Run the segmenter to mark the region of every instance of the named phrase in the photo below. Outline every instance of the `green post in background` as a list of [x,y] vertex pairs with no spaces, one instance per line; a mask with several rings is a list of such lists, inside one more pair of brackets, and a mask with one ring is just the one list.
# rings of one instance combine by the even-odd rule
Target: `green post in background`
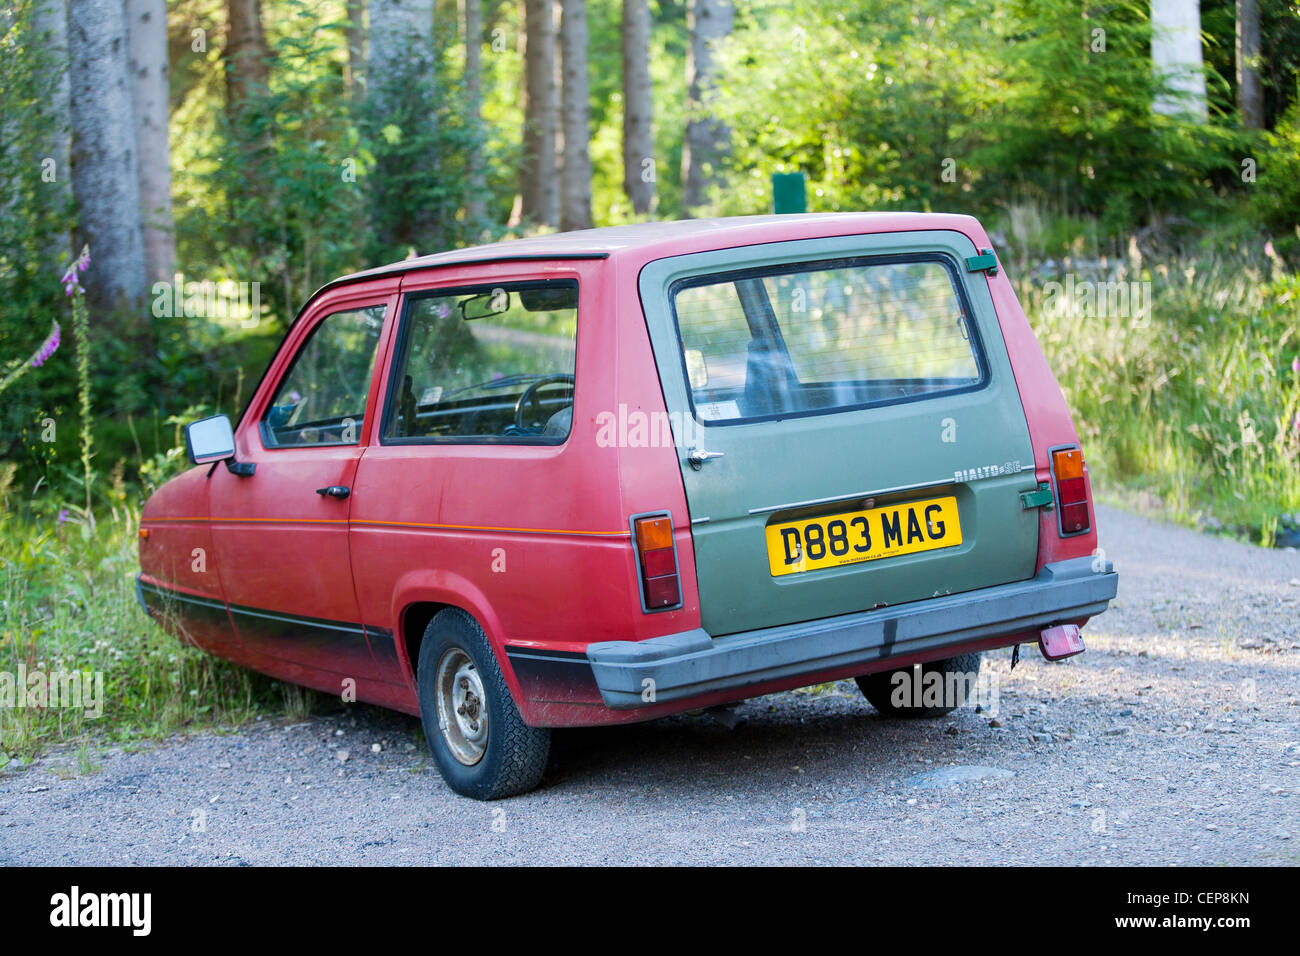
[[796,172],[777,172],[772,174],[773,212],[777,214],[802,213],[807,212],[806,191],[806,176],[801,170]]

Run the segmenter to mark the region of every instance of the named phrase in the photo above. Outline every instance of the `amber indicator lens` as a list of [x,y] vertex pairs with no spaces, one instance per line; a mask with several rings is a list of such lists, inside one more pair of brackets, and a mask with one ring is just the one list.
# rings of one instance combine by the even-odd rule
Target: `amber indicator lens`
[[1080,449],[1057,450],[1053,455],[1054,463],[1054,472],[1058,482],[1069,479],[1082,478],[1083,474],[1083,458]]
[[672,547],[672,533],[671,520],[667,515],[653,518],[641,518],[636,520],[635,524],[638,549],[643,553],[648,551]]

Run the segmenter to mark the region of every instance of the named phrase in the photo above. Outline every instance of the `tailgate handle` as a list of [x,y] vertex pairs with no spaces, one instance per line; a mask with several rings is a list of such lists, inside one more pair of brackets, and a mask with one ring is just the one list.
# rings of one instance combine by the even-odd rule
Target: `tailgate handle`
[[691,447],[688,452],[687,458],[692,467],[696,470],[700,470],[707,461],[719,458],[724,457],[725,452],[711,452],[698,447]]
[[968,271],[984,271],[990,276],[996,276],[998,271],[997,259],[993,249],[981,249],[979,255],[965,258],[965,264]]
[[1045,482],[1039,482],[1036,490],[1019,493],[1023,509],[1027,510],[1044,507],[1048,510],[1052,510],[1054,506],[1052,490],[1050,484]]

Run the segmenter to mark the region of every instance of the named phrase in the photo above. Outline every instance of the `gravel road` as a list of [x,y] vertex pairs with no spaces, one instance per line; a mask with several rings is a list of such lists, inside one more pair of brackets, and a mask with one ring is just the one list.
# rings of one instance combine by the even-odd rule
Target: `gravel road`
[[999,692],[995,715],[966,708],[938,721],[900,722],[879,718],[850,681],[752,700],[734,708],[734,729],[704,714],[630,727],[557,733],[550,770],[538,792],[489,805],[454,796],[429,762],[417,720],[362,705],[296,723],[269,721],[235,731],[173,739],[134,753],[102,753],[96,770],[78,776],[72,754],[53,754],[26,769],[0,774],[0,864],[714,864],[1298,864],[1300,849],[1300,553],[1260,549],[1099,507],[1102,545],[1121,573],[1119,599],[1085,631],[1087,654],[1051,665],[1029,647],[1012,673],[1008,650],[984,656]]

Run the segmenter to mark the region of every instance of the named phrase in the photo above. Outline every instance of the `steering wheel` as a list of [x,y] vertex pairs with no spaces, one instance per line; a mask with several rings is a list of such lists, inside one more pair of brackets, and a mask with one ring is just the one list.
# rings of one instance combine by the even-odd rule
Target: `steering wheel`
[[562,383],[573,384],[575,380],[573,374],[559,373],[541,378],[529,385],[520,396],[516,402],[514,410],[514,425],[520,431],[526,431],[528,426],[524,424],[525,412],[531,406],[534,410],[535,418],[540,416],[543,411],[541,403],[537,393],[543,387],[551,384]]

